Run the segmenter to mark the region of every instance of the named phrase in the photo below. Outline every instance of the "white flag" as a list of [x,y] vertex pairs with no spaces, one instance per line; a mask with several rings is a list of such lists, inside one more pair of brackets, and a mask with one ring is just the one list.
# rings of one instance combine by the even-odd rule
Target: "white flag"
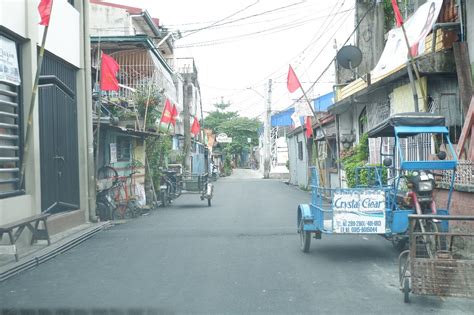
[[295,104],[295,113],[299,116],[313,116],[313,114],[310,107],[308,106],[307,102],[303,101],[300,101]]
[[293,120],[294,128],[300,127],[298,126],[301,126],[301,123],[300,118],[297,113],[296,110],[295,111],[291,116],[292,122]]

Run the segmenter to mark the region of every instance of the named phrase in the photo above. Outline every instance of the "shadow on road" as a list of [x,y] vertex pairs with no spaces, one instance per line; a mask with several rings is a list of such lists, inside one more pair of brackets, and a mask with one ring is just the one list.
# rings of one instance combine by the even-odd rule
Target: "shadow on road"
[[326,244],[318,243],[318,241],[313,241],[310,250],[309,255],[316,256],[320,259],[323,257],[328,260],[333,262],[342,263],[346,262],[350,263],[359,262],[371,262],[383,260],[392,261],[399,255],[388,243],[386,246],[374,246],[373,241],[369,244],[359,244],[352,242],[349,244],[333,244],[329,246]]

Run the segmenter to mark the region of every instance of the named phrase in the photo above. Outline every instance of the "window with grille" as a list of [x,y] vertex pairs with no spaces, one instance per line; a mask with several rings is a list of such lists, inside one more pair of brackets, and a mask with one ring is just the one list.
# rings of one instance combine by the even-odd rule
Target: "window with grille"
[[130,161],[131,151],[131,142],[129,137],[119,136],[117,138],[117,161],[122,162],[126,162]]
[[303,143],[302,141],[298,141],[298,156],[299,160],[303,160]]
[[0,198],[4,198],[10,196],[15,195],[21,192],[21,187],[19,187],[19,174],[21,159],[21,110],[19,58],[19,50],[16,42],[0,34]]

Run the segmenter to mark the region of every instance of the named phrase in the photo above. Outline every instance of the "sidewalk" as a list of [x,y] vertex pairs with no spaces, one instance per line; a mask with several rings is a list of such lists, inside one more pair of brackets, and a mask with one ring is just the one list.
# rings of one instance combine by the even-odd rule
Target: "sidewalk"
[[69,230],[51,236],[51,245],[47,246],[46,240],[32,246],[29,246],[27,250],[19,248],[19,260],[17,263],[13,255],[0,255],[0,283],[14,275],[26,270],[31,269],[48,260],[76,246],[104,229],[108,228],[112,225],[110,221],[95,223],[86,223]]

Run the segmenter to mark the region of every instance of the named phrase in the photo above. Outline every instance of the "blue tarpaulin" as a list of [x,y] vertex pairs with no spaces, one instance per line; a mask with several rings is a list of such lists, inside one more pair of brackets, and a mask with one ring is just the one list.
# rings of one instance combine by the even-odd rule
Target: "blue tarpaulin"
[[294,123],[292,123],[291,115],[294,113],[295,109],[293,107],[286,110],[272,115],[271,118],[271,123],[272,127],[281,126],[290,126]]
[[[294,112],[294,107],[293,107],[277,113],[276,113],[271,116],[271,123],[272,127],[292,126],[293,124],[291,116]],[[313,100],[313,104],[315,111],[319,112],[320,111],[327,111],[327,108],[334,103],[334,93],[330,92],[319,97]]]
[[316,111],[327,111],[327,109],[330,105],[334,104],[334,92],[331,92],[326,94],[319,96],[321,97],[316,98],[313,100],[314,104],[315,105],[313,105]]

